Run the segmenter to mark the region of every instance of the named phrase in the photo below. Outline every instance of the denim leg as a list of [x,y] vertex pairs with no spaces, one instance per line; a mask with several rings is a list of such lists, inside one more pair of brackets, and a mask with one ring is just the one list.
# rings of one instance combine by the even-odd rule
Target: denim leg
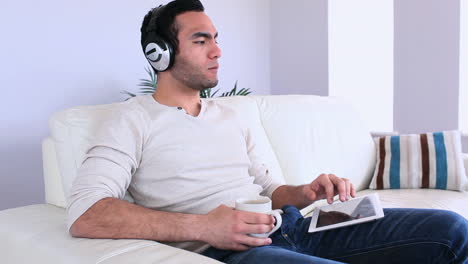
[[372,263],[419,263],[457,263],[468,264],[468,221],[461,216],[450,211],[425,209],[384,209],[385,217],[376,221],[320,232],[308,233],[310,218],[303,218],[295,207],[284,206],[283,223],[280,229],[270,236],[273,242],[270,246],[260,247],[241,252],[221,250],[211,248],[202,254],[230,264],[243,263],[335,263],[331,259],[346,263],[357,263],[361,264]]
[[296,252],[288,248],[283,247],[269,246],[259,247],[250,249],[250,250],[233,254],[226,258],[224,261],[229,264],[262,264],[266,263],[283,264],[325,264],[343,264],[342,262],[332,261],[334,260],[329,260]]
[[261,264],[265,263],[286,264],[299,264],[303,263],[320,264],[339,264],[339,262],[296,252],[297,249],[293,242],[289,237],[291,231],[295,230],[295,226],[298,220],[302,218],[302,216],[296,208],[291,206],[287,206],[282,208],[285,213],[282,216],[282,224],[281,228],[270,236],[272,240],[272,245],[252,248],[246,251],[238,251],[222,250],[214,248],[210,248],[201,254],[229,264]]
[[468,221],[460,215],[450,211],[426,209],[384,209],[385,217],[376,221],[315,233],[307,233],[311,218],[302,218],[297,221],[295,229],[290,231],[290,239],[297,248],[297,252],[349,263],[461,263],[468,264]]

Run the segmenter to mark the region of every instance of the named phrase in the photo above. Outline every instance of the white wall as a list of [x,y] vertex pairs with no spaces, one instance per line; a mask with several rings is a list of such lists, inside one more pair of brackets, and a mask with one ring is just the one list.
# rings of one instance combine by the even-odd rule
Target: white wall
[[[468,0],[461,0],[460,13],[460,72],[459,79],[460,77],[459,100],[459,128],[465,132],[467,137],[468,137]],[[464,152],[468,154],[468,138],[465,138],[464,141]]]
[[459,77],[460,41],[460,0],[448,0],[444,1],[436,0],[395,0],[395,129],[402,133],[417,133],[457,129],[458,125]]
[[272,94],[305,94],[328,95],[328,55],[327,0],[291,0],[286,2],[278,0],[271,0],[271,87]]
[[261,95],[270,94],[270,0],[202,0],[206,9],[207,14],[211,17],[219,33],[219,41],[223,54],[220,62],[221,66],[219,71],[220,79],[218,86],[226,90],[232,89],[236,80],[238,80],[238,88],[251,88],[253,94]]
[[378,1],[372,0],[333,0],[328,2],[328,26],[329,32],[328,36],[329,50],[329,95],[344,97],[353,103],[371,129],[375,131],[393,131],[393,25],[394,21],[393,0],[382,0]]
[[[139,30],[143,17],[156,2],[148,0],[138,1],[110,0],[98,1],[84,0],[76,2],[53,0],[39,1],[27,0],[23,1],[3,0],[0,12],[0,30],[2,38],[0,49],[0,85],[3,99],[0,105],[0,164],[2,168],[0,190],[0,209],[44,202],[41,155],[41,140],[49,134],[47,121],[51,113],[69,107],[79,105],[109,103],[124,100],[125,96],[120,94],[121,90],[137,91],[138,79],[147,77],[144,68],[148,65],[141,52]],[[255,94],[270,94],[269,55],[269,0],[250,1],[246,0],[205,0],[205,5],[220,33],[221,47],[224,53],[221,62],[219,88],[232,89],[235,80],[239,80],[239,86],[251,88]]]
[[[251,88],[255,94],[267,94],[271,92],[277,94],[297,93],[327,95],[330,80],[330,95],[346,95],[362,111],[375,130],[392,130],[391,121],[395,120],[395,129],[404,132],[455,128],[457,123],[466,124],[468,111],[462,109],[468,105],[468,50],[468,9],[468,0],[439,1],[435,0],[380,0],[291,0],[286,4],[278,0],[203,0],[207,13],[211,16],[220,33],[219,39],[223,54],[221,62],[219,87],[223,87],[223,91],[231,89],[235,81],[239,79],[239,86]],[[75,2],[52,0],[39,1],[27,0],[23,1],[3,0],[0,12],[0,85],[3,99],[0,105],[0,163],[2,170],[0,177],[0,209],[43,202],[43,190],[41,152],[41,140],[48,135],[47,119],[53,112],[76,105],[109,103],[124,100],[121,90],[137,91],[138,79],[147,77],[144,69],[147,64],[141,52],[139,30],[142,18],[150,8],[156,5],[155,1],[146,0],[133,2],[123,0],[83,1]],[[399,11],[394,13],[398,36],[395,40],[395,103],[393,101],[393,1]],[[458,1],[461,1],[461,51],[460,69],[457,68],[458,50]],[[461,98],[456,97],[458,90],[456,82],[459,78]],[[371,109],[381,110],[379,120]],[[330,53],[330,79],[327,78]],[[458,100],[462,112],[458,119]],[[440,100],[444,100],[440,106],[432,107]],[[417,95],[426,94],[423,102]],[[393,102],[396,113],[392,119]],[[468,141],[464,150],[468,153]],[[415,104],[424,110],[415,109]]]

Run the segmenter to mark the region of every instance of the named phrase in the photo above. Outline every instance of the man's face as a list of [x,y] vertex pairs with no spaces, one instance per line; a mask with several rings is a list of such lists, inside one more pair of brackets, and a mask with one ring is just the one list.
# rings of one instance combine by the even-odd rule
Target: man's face
[[204,12],[187,12],[177,16],[176,21],[178,28],[179,51],[176,55],[173,67],[170,72],[174,78],[180,81],[187,86],[195,90],[201,90],[214,87],[218,82],[217,72],[219,66],[218,59],[221,55],[221,51],[216,42],[217,32],[209,17]]

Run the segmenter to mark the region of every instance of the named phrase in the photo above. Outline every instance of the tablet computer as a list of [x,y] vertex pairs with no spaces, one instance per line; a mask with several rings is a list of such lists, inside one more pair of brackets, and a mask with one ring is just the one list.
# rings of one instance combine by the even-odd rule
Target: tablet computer
[[341,202],[339,201],[330,205],[321,206],[314,209],[314,210],[308,232],[310,233],[352,225],[366,222],[378,219],[384,217],[384,213],[380,203],[379,195],[376,193],[371,194],[351,199],[345,202]]

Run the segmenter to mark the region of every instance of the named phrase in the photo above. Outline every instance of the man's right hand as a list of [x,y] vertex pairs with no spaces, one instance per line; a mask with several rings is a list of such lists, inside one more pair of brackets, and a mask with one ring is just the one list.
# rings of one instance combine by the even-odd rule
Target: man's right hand
[[203,241],[218,249],[225,249],[230,250],[243,251],[253,247],[262,246],[271,244],[271,238],[258,238],[249,236],[248,234],[255,233],[266,233],[271,231],[274,227],[274,217],[270,215],[250,212],[239,211],[225,205],[221,205],[210,212],[206,215],[207,218],[201,239]]

